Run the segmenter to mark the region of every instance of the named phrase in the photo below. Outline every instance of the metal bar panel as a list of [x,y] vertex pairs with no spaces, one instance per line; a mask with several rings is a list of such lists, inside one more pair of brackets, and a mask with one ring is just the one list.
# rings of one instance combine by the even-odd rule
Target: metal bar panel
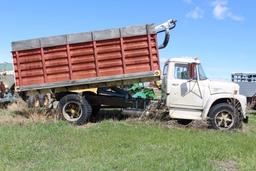
[[94,57],[94,59],[96,71],[96,76],[99,77],[99,69],[97,57],[97,50],[96,41],[93,41]]
[[120,40],[121,50],[122,60],[123,68],[123,72],[125,75],[126,71],[126,62],[125,57],[124,44],[123,38],[121,36]]
[[[158,43],[157,39],[157,35],[155,35],[157,34],[153,35],[156,45],[156,46],[157,60],[159,68],[160,68],[160,65],[159,52],[157,48],[159,47],[157,47]],[[164,62],[165,62],[165,61],[164,60]]]
[[12,49],[13,51],[26,50],[44,47],[60,46],[61,45],[72,44],[88,42],[92,41],[92,37],[89,35],[93,34],[95,35],[94,40],[98,41],[99,40],[105,40],[117,38],[120,38],[119,33],[119,29],[122,33],[122,37],[130,37],[148,34],[155,34],[155,26],[152,24],[148,25],[132,26],[127,27],[110,29],[98,31],[90,32],[86,32],[71,34],[62,35],[56,36],[52,36],[34,39],[19,41],[12,42]]
[[45,61],[44,51],[42,47],[41,49],[40,47],[41,57],[43,67],[44,81],[45,84],[47,81],[47,75]]
[[19,82],[16,84],[21,85],[22,85],[21,71],[20,63],[19,58],[19,54],[17,51],[15,52],[17,65],[18,73]]
[[101,84],[102,86],[102,83],[107,83],[105,84],[112,82],[112,85],[120,84],[119,81],[120,81],[124,84],[126,81],[128,85],[129,83],[130,85],[129,80],[158,80],[160,79],[160,75],[154,75],[156,74],[153,71],[147,72],[128,74],[123,74],[114,76],[98,77],[91,78],[87,79],[83,79],[75,81],[73,80],[60,82],[52,83],[40,84],[28,86],[18,86],[17,89],[19,91],[28,91],[33,90],[48,89],[64,87],[78,86],[85,85]]
[[72,65],[70,53],[70,47],[68,43],[66,46],[67,52],[68,62],[69,68],[69,72],[70,80],[74,79],[73,78],[72,69]]
[[[16,63],[17,81],[19,76],[21,80],[19,87],[32,87],[43,84],[46,87],[51,87],[51,84],[65,86],[60,83],[67,83],[67,86],[73,86],[71,82],[92,85],[85,80],[94,82],[96,84],[102,84],[110,85],[109,82],[114,85],[122,83],[123,80],[130,80],[125,82],[127,83],[134,78],[126,78],[126,75],[147,72],[157,70],[159,69],[158,58],[158,50],[156,46],[156,35],[146,31],[145,35],[139,35],[128,37],[123,37],[121,29],[119,29],[119,35],[113,31],[114,36],[118,36],[119,38],[102,40],[95,40],[94,32],[90,32],[91,36],[87,34],[83,34],[83,37],[93,41],[78,43],[77,42],[82,41],[82,37],[77,40],[75,44],[69,44],[72,38],[73,41],[79,38],[75,36],[66,38],[65,42],[69,42],[61,46],[48,47],[17,51],[20,66]],[[45,42],[45,44],[52,45],[56,40],[59,45],[65,36],[58,38],[50,38],[51,42]],[[139,77],[145,80],[152,81],[155,77],[151,75],[148,77]],[[115,80],[108,81],[104,81],[107,76]],[[13,57],[16,61],[16,52],[13,52]],[[97,34],[98,38],[102,36],[102,32]],[[137,32],[145,32],[143,30],[137,30]],[[19,68],[21,74],[17,73]],[[124,77],[120,77],[123,73]]]
[[152,53],[151,40],[151,35],[148,34],[147,36],[148,40],[148,46],[149,54],[150,66],[150,70],[153,70],[153,57]]

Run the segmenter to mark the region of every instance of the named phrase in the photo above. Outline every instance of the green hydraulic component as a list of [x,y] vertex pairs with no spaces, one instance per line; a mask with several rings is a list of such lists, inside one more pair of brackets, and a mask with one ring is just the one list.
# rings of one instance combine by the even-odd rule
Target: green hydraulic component
[[143,85],[145,84],[140,83],[136,83],[134,84],[128,89],[131,93],[133,98],[149,99],[153,99],[153,100],[157,99],[157,97],[153,89],[152,88],[148,88]]

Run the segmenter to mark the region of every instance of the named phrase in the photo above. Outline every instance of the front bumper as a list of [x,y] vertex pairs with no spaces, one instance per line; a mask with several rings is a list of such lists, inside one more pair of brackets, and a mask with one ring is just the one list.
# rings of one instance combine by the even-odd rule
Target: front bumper
[[247,109],[246,111],[247,105],[247,98],[245,96],[241,95],[236,95],[236,99],[240,102],[242,110],[241,108],[241,111],[243,115],[243,121],[244,123],[248,123],[249,121],[249,115],[247,113]]
[[241,95],[235,95],[235,98],[240,102],[241,106],[241,112],[243,116],[244,119],[248,118],[248,116],[246,112],[247,102],[247,98],[245,96]]

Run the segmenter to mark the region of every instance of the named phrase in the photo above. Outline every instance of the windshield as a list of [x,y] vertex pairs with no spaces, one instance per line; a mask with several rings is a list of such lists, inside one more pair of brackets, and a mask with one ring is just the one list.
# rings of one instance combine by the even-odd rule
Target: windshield
[[207,76],[206,76],[201,64],[198,65],[199,79],[202,80],[206,80],[207,78]]

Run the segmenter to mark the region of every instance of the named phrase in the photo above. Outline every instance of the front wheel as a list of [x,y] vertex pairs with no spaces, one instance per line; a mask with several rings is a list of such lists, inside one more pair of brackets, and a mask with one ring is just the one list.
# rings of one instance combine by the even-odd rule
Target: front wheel
[[241,120],[239,118],[239,113],[235,107],[227,103],[222,103],[216,105],[211,108],[209,113],[210,121],[210,125],[213,129],[224,130],[229,130],[238,128],[241,124]]
[[76,94],[71,94],[64,96],[59,102],[59,109],[61,114],[61,118],[68,121],[68,122],[78,124],[76,125],[81,125],[86,123],[91,115],[92,111],[91,105],[89,104],[85,98],[80,96]]

